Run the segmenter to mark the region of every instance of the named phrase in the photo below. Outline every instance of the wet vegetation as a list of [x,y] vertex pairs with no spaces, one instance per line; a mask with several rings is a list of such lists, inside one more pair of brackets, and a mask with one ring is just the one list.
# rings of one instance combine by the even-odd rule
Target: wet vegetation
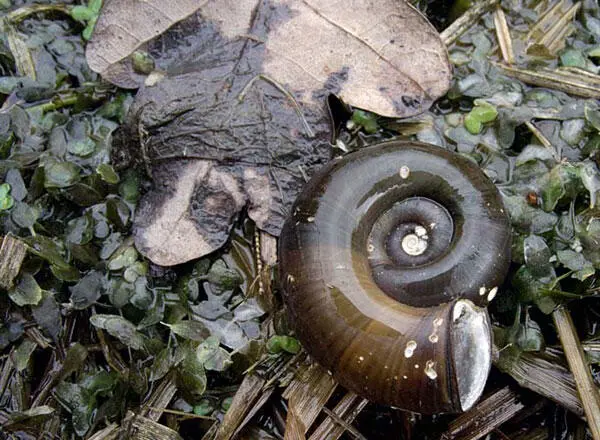
[[[240,432],[243,438],[283,438],[283,430],[308,430],[307,438],[411,439],[428,438],[479,438],[491,432],[492,438],[597,438],[600,415],[595,381],[600,360],[600,279],[600,104],[600,9],[597,2],[503,0],[499,9],[492,1],[458,27],[449,23],[475,7],[462,1],[440,8],[436,2],[416,4],[426,13],[445,11],[433,19],[448,46],[455,73],[450,91],[426,113],[402,122],[338,106],[339,130],[334,155],[394,136],[420,140],[458,152],[478,164],[500,189],[513,226],[512,268],[491,308],[495,329],[495,365],[480,407],[462,416],[421,416],[370,404],[336,387],[325,372],[314,370],[290,329],[274,279],[276,267],[264,262],[261,233],[242,213],[226,246],[206,257],[170,268],[157,266],[140,256],[133,243],[131,226],[140,197],[151,185],[142,167],[116,167],[115,140],[135,94],[107,84],[86,66],[84,51],[100,9],[100,3],[49,2],[42,5],[0,0],[0,95],[0,218],[3,240],[0,252],[0,437],[13,439],[140,438],[228,438]],[[301,415],[288,412],[287,399],[305,402]]]

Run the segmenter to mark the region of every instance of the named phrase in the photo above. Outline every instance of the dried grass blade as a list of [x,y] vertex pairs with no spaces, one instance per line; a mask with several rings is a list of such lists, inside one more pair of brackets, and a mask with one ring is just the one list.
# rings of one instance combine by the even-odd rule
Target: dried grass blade
[[551,151],[555,159],[559,160],[559,157],[555,147],[552,144],[536,126],[532,122],[528,121],[525,124],[535,137],[539,140],[542,145]]
[[304,365],[284,392],[283,397],[294,403],[297,412],[296,414],[303,426],[308,430],[314,422],[335,389],[337,385],[331,376],[323,368],[316,364]]
[[27,246],[21,241],[10,235],[6,235],[3,240],[0,249],[0,287],[7,290],[11,289],[13,287],[15,278],[17,277],[26,254],[27,250]]
[[[332,412],[334,414],[346,424],[350,424],[368,403],[368,400],[361,398],[354,393],[348,392],[335,407]],[[330,416],[321,423],[313,433],[309,440],[319,440],[326,438],[329,440],[337,440],[343,434],[346,429]],[[353,432],[349,431],[355,438],[359,438]]]
[[131,436],[126,436],[132,440],[182,440],[182,437],[177,432],[166,426],[147,418],[136,415],[129,411],[127,418],[127,420],[131,422],[131,432],[127,435],[132,434]]
[[548,48],[551,46],[555,46],[555,42],[560,41],[564,44],[564,40],[560,38],[563,33],[563,30],[567,27],[569,23],[575,16],[582,4],[578,2],[571,6],[551,27],[548,31],[544,33],[542,37],[538,40],[538,44],[539,44]]
[[573,374],[575,381],[591,433],[595,440],[600,440],[600,395],[593,379],[571,317],[568,311],[564,307],[560,307],[553,312],[552,316],[571,371]]
[[527,35],[526,40],[537,40],[536,34],[541,37],[547,32],[552,25],[555,20],[557,15],[562,14],[562,9],[567,6],[567,0],[559,0],[552,6],[545,11],[537,21],[530,29]]
[[514,64],[515,60],[512,41],[506,17],[500,6],[497,6],[494,15],[494,21],[497,37],[501,51],[502,57],[505,63],[510,64],[508,65]]
[[306,428],[301,419],[298,413],[298,406],[295,398],[291,398],[289,403],[286,421],[286,425],[284,437],[284,440],[305,440],[305,436]]
[[470,8],[461,16],[443,31],[441,32],[440,36],[442,40],[448,46],[454,42],[465,32],[486,12],[499,3],[499,0],[485,0],[476,4]]
[[569,370],[561,364],[562,357],[550,356],[548,353],[543,356],[536,353],[531,353],[527,352],[522,354],[510,364],[510,368],[506,369],[506,365],[499,365],[501,369],[511,375],[521,387],[531,390],[544,397],[564,407],[578,416],[583,416],[583,408],[577,392],[573,376]]
[[163,412],[156,408],[167,408],[170,402],[177,392],[177,386],[173,372],[162,379],[159,385],[145,403],[141,415],[146,417],[151,420],[158,421],[162,415]]
[[589,80],[586,76],[580,75],[567,74],[563,73],[559,70],[551,71],[540,71],[540,72],[508,66],[500,63],[492,63],[497,67],[503,70],[506,75],[513,77],[530,85],[548,88],[565,92],[573,95],[587,98],[600,99],[600,86]]
[[548,48],[547,48],[550,54],[557,54],[560,50],[564,48],[566,39],[573,33],[576,31],[576,27],[570,22],[568,25],[561,29],[556,39],[549,44]]
[[234,396],[230,408],[226,413],[222,423],[215,437],[218,440],[230,440],[240,428],[248,412],[252,409],[262,393],[266,380],[254,374],[246,374],[238,390]]
[[441,437],[445,439],[456,439],[475,440],[484,437],[502,424],[510,419],[525,407],[519,395],[508,387],[504,387],[483,399],[474,407],[454,420],[450,425],[448,429]]

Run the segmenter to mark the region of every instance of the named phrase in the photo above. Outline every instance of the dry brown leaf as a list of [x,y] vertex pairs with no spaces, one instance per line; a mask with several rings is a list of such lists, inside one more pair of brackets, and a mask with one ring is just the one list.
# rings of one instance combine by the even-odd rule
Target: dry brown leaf
[[[403,116],[416,113],[447,89],[450,75],[446,51],[435,30],[416,9],[405,1],[389,0],[352,2],[304,0],[273,1],[266,5],[256,0],[218,0],[198,2],[183,0],[164,2],[159,1],[111,0],[103,9],[86,52],[88,63],[93,70],[105,74],[117,68],[116,64],[125,58],[147,41],[159,35],[169,27],[198,9],[202,19],[218,27],[222,36],[228,39],[244,38],[264,46],[264,59],[259,73],[267,75],[289,90],[301,93],[300,100],[312,101],[311,91],[325,87],[353,105],[387,116]],[[269,33],[256,32],[256,17],[265,19],[273,26]],[[126,83],[121,70],[119,76],[113,79]]]
[[[449,87],[450,71],[446,50],[437,33],[418,11],[404,1],[390,0],[354,2],[326,1],[300,1],[214,0],[203,2],[197,12],[148,44],[148,49],[163,77],[155,84],[131,70],[125,62],[104,66],[104,77],[121,85],[147,83],[140,91],[132,108],[129,128],[124,137],[132,155],[152,171],[156,188],[143,199],[136,216],[135,233],[137,248],[158,265],[174,265],[202,256],[219,248],[226,240],[233,223],[243,208],[260,228],[276,237],[305,178],[331,157],[329,119],[323,103],[328,95],[335,93],[351,105],[389,116],[402,117],[422,112]],[[96,38],[100,38],[105,26],[117,26],[123,14],[107,7]],[[117,40],[89,47],[90,52],[115,45]],[[127,28],[136,29],[132,18],[128,18]]]
[[130,55],[144,43],[159,35],[174,24],[190,15],[207,2],[191,0],[170,0],[166,2],[162,0],[147,0],[143,1],[131,0],[106,0],[103,5],[102,12],[95,26],[93,36],[86,49],[86,59],[89,66],[95,71],[102,74],[108,70],[110,66],[117,63]]

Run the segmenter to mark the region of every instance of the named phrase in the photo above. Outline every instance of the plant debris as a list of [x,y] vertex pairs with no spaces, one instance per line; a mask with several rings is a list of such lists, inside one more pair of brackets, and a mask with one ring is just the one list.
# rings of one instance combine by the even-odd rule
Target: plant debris
[[[326,97],[333,93],[357,107],[396,117],[413,115],[425,109],[448,88],[450,70],[445,49],[436,32],[417,11],[404,2],[380,2],[375,9],[365,5],[341,11],[332,3],[281,2],[270,6],[253,0],[236,3],[235,12],[220,8],[210,3],[147,46],[147,53],[156,66],[135,98],[121,145],[153,178],[155,188],[141,200],[135,222],[136,248],[156,264],[167,266],[178,264],[206,255],[222,246],[240,212],[245,208],[260,229],[277,236],[305,177],[332,157],[329,116],[324,106]],[[99,28],[139,29],[119,21],[132,19],[132,15],[108,8],[99,22]],[[117,33],[109,37],[101,30],[86,51],[90,60],[105,46],[121,46]],[[425,55],[416,58],[410,56],[416,49]],[[370,26],[375,20],[381,24],[376,28]]]
[[[329,438],[386,439],[401,433],[404,439],[598,436],[595,424],[599,356],[600,180],[600,8],[595,0],[487,1],[453,9],[466,12],[442,33],[453,68],[451,80],[444,48],[419,13],[400,2],[377,3],[378,27],[347,32],[369,14],[362,9],[328,11],[328,6],[298,1],[299,15],[288,14],[293,2],[261,2],[250,27],[249,11],[259,3],[218,0],[167,12],[161,2],[152,12],[161,22],[141,30],[148,15],[127,14],[136,38],[112,53],[111,29],[126,0],[107,2],[101,14],[99,1],[84,2],[0,2],[0,94],[0,214],[3,242],[0,252],[0,349],[0,436],[8,438],[175,438]],[[424,417],[372,404],[342,389],[309,360],[291,331],[273,282],[277,231],[295,194],[315,169],[332,156],[398,135],[431,143],[461,154],[478,164],[500,189],[513,226],[512,268],[490,309],[494,325],[495,363],[484,399],[469,414]],[[390,76],[416,47],[413,39],[427,39],[433,60],[425,61],[430,80],[411,82],[417,72],[390,80]],[[198,223],[163,223],[153,243],[139,237],[153,227],[160,202],[174,195],[184,202],[176,210],[165,203],[161,209],[177,215],[193,213]],[[315,55],[315,65],[290,63],[290,57],[274,56],[294,49]],[[400,29],[391,8],[399,8],[413,25]],[[109,80],[140,88],[137,94],[106,83],[96,70]],[[326,29],[321,37],[306,30],[311,22]],[[355,82],[346,66],[365,66]],[[312,37],[309,51],[292,30]],[[346,53],[341,41],[358,35]],[[407,52],[387,53],[403,41]],[[333,47],[337,62],[330,61],[324,48]],[[330,130],[325,101],[332,111],[334,126]],[[419,6],[432,12],[437,6],[422,0]],[[384,40],[368,40],[379,32],[388,34]],[[390,68],[384,76],[372,70]]]

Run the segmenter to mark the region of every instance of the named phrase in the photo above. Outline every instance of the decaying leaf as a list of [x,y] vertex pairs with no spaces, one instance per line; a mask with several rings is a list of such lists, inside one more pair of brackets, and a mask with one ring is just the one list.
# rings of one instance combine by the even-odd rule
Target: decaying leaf
[[[214,0],[201,3],[199,11],[150,43],[147,48],[161,74],[151,73],[149,77],[112,65],[119,76],[104,70],[106,78],[120,85],[146,85],[140,89],[130,112],[128,129],[121,134],[132,156],[152,174],[155,187],[142,201],[138,209],[135,226],[136,246],[146,256],[159,265],[174,265],[212,252],[226,241],[233,222],[244,207],[260,229],[277,236],[290,207],[306,177],[331,157],[329,119],[324,105],[327,95],[335,94],[349,104],[386,116],[403,117],[420,113],[449,88],[450,71],[446,50],[436,31],[417,10],[405,2],[393,0],[344,3],[333,1],[245,1]],[[106,8],[95,38],[109,39],[103,46],[120,45],[102,30],[104,26],[118,27],[123,15],[130,15],[125,23],[133,29],[132,14],[114,14],[112,8]],[[91,44],[87,58],[97,57],[98,44]]]
[[86,52],[86,59],[89,66],[95,71],[104,75],[108,72],[112,64],[118,63],[132,53],[145,42],[159,35],[175,23],[195,12],[202,3],[191,0],[171,0],[167,2],[159,0],[149,0],[142,2],[127,0],[109,0],[104,2],[104,7],[95,27],[93,36]]

